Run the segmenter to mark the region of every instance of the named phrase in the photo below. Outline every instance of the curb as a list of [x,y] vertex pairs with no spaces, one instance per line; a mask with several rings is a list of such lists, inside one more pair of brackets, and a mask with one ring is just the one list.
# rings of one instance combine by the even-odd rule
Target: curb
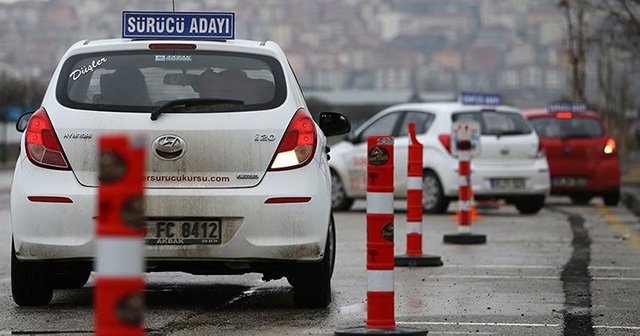
[[640,217],[640,188],[637,186],[623,186],[621,189],[621,203],[628,209],[636,215]]

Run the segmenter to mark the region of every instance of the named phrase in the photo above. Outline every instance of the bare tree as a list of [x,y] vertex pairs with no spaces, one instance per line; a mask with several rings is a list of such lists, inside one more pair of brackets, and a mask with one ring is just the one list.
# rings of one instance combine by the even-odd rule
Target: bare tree
[[567,23],[566,34],[567,59],[570,66],[570,81],[572,88],[571,98],[575,101],[585,101],[585,93],[586,73],[585,69],[586,61],[586,23],[585,18],[587,3],[582,0],[559,0],[558,7],[564,10],[566,25]]
[[640,39],[640,0],[605,0],[593,1],[592,5],[595,9],[603,14],[603,20],[601,20],[598,31],[605,38],[607,38],[609,44],[613,47],[634,54],[640,53],[640,45],[637,40]]

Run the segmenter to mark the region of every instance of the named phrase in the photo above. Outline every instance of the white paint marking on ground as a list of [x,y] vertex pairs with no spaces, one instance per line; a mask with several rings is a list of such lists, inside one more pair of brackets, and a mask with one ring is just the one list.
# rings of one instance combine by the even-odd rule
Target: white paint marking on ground
[[497,279],[501,280],[520,279],[543,280],[560,280],[560,276],[539,276],[511,275],[432,275],[430,276],[424,276],[424,278],[432,278],[461,279]]
[[[492,269],[562,269],[562,265],[557,266],[543,265],[463,265],[457,264],[459,265],[444,265],[440,268],[448,268],[477,269],[475,268],[483,269],[487,268]],[[589,270],[615,270],[636,271],[640,271],[640,267],[626,267],[604,266],[589,266]]]
[[444,325],[467,326],[490,326],[513,327],[539,327],[556,328],[562,326],[559,324],[533,323],[510,323],[488,322],[397,322],[398,324],[407,325]]
[[562,265],[557,266],[541,265],[443,265],[442,268],[467,268],[471,269],[480,268],[489,268],[496,269],[494,268],[515,269],[562,269]]
[[640,278],[624,277],[592,277],[591,280],[595,280],[612,281],[640,281]]
[[366,311],[367,307],[366,303],[359,303],[355,304],[346,306],[342,306],[339,310],[341,314],[349,314],[358,313]]
[[592,327],[595,329],[608,329],[629,330],[640,330],[640,326],[614,326],[600,325],[596,325]]
[[429,331],[429,335],[494,335],[494,333],[488,332],[480,332],[470,331],[466,332],[452,331]]
[[[537,327],[542,328],[556,328],[561,327],[561,324],[533,323],[521,323],[475,322],[440,322],[436,321],[430,322],[424,322],[398,321],[397,325],[424,325],[465,326],[484,326],[491,327],[489,326],[510,327],[520,327],[533,328]],[[594,325],[593,328],[596,329],[619,330],[640,330],[640,326],[620,326],[598,325]]]
[[640,268],[638,267],[620,267],[600,266],[590,266],[589,269],[596,270],[623,270],[636,271],[640,271]]

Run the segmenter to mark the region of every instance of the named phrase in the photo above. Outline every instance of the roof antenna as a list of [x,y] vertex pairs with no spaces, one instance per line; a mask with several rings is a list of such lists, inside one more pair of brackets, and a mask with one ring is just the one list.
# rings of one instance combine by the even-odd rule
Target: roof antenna
[[175,0],[172,0],[173,12],[175,12]]

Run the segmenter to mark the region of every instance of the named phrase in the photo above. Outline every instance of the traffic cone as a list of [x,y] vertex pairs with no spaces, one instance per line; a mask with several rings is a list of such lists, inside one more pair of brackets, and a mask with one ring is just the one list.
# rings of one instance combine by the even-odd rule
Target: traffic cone
[[[482,221],[483,217],[479,215],[478,216],[476,202],[473,195],[473,189],[470,185],[471,201],[471,206],[470,211],[471,219],[474,221]],[[451,220],[454,221],[459,221],[460,217],[459,216],[459,207],[457,207],[455,215],[451,216]]]

